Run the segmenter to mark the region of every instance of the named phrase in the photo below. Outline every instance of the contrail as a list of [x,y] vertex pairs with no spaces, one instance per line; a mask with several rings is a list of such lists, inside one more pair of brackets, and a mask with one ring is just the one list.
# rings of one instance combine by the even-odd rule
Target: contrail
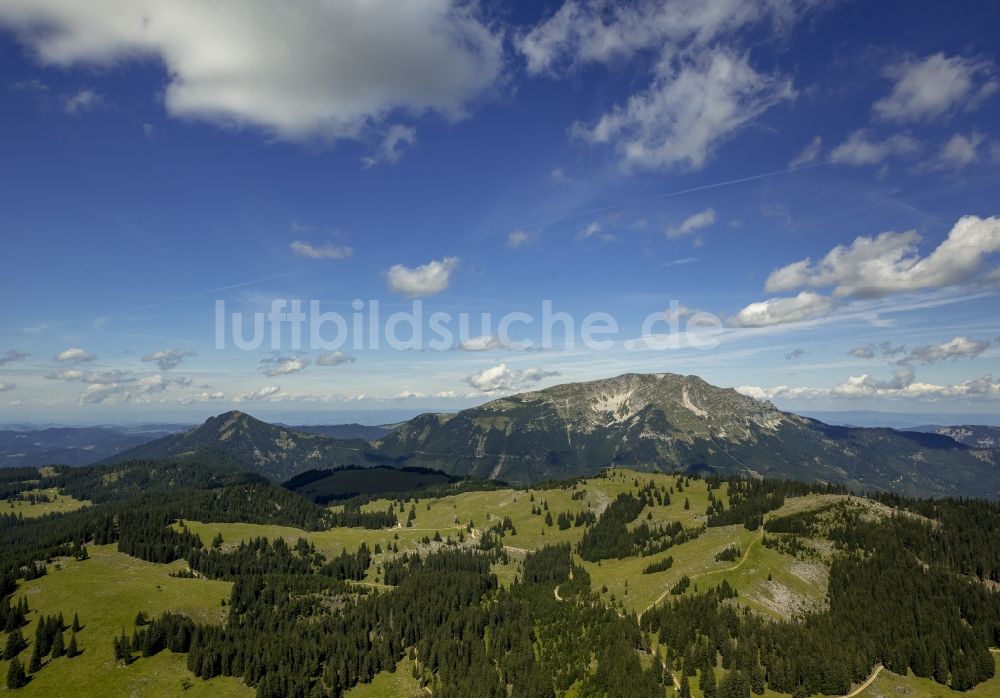
[[[555,224],[580,217],[593,215],[613,210],[626,208],[651,201],[676,197],[707,190],[790,174],[800,171],[829,165],[829,162],[820,162],[747,176],[648,196],[590,209],[554,218],[539,220],[527,223],[509,225],[502,231],[498,229],[483,232],[469,237],[484,237],[519,228],[533,228]],[[333,263],[296,270],[243,282],[222,286],[191,294],[122,310],[99,317],[98,321],[120,315],[146,310],[200,297],[207,295],[310,272],[335,266]]]
[[[529,228],[550,225],[579,217],[593,215],[657,200],[675,197],[707,190],[724,187],[793,173],[804,170],[830,165],[830,162],[821,162],[786,168],[781,170],[751,175],[740,178],[722,181],[674,191],[657,194],[595,208],[555,218],[538,220],[529,223],[513,224],[506,229]],[[501,231],[498,229],[481,235],[494,234]]]

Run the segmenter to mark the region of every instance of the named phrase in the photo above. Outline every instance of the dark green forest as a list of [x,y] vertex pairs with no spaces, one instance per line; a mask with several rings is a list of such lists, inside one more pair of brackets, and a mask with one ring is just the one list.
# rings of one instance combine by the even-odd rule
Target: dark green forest
[[[274,523],[315,531],[344,525],[386,529],[404,521],[402,499],[383,512],[365,513],[354,500],[335,514],[286,489],[234,471],[148,462],[60,471],[54,478],[64,492],[94,501],[94,507],[32,519],[9,514],[0,517],[0,615],[12,658],[29,643],[20,632],[29,609],[25,600],[11,601],[20,581],[46,573],[45,564],[63,556],[86,558],[88,545],[115,543],[124,554],[159,564],[185,559],[191,575],[234,582],[224,625],[201,624],[175,612],[138,620],[135,629],[107,639],[108,659],[128,664],[161,652],[186,653],[188,667],[197,677],[237,676],[265,697],[335,696],[410,657],[416,678],[440,697],[554,696],[574,685],[581,696],[664,696],[697,675],[707,696],[749,696],[768,688],[793,695],[842,694],[879,664],[896,673],[912,672],[964,692],[994,675],[990,648],[1000,644],[1000,595],[988,588],[1000,572],[1000,506],[980,501],[881,499],[897,513],[874,521],[845,505],[832,505],[780,518],[763,519],[792,496],[843,490],[783,481],[709,480],[708,527],[738,524],[762,532],[766,546],[802,552],[802,539],[821,535],[835,546],[826,608],[789,621],[769,620],[743,607],[729,582],[701,590],[685,575],[667,598],[638,618],[604,602],[573,555],[589,562],[659,552],[699,535],[706,529],[647,521],[642,512],[673,498],[682,502],[690,476],[678,476],[673,487],[639,484],[610,503],[600,516],[557,516],[559,527],[583,526],[580,543],[545,546],[526,555],[514,584],[501,586],[491,564],[507,557],[501,538],[514,527],[509,518],[496,520],[473,547],[449,539],[427,554],[403,553],[380,564],[381,592],[360,584],[374,561],[366,545],[328,558],[306,541],[257,538],[224,548],[189,531],[184,520]],[[35,652],[69,653],[66,621],[53,618],[40,623]],[[11,688],[45,667],[11,663]],[[671,556],[645,567],[647,575],[669,569],[675,562]],[[735,561],[742,552],[733,545],[718,552],[716,560]],[[13,477],[3,483],[14,495],[29,488]],[[544,501],[532,509],[549,514]]]

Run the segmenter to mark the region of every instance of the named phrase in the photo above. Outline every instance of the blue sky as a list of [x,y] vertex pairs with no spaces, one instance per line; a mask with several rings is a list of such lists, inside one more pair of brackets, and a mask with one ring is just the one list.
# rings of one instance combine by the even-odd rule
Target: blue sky
[[[0,422],[194,421],[236,407],[267,418],[323,421],[459,409],[511,392],[635,371],[693,373],[794,410],[873,410],[996,417],[1000,386],[1000,219],[1000,57],[995,50],[1000,8],[994,2],[938,3],[731,0],[640,2],[615,6],[579,1],[512,4],[435,1],[321,3],[9,0],[0,7],[0,226],[4,262],[0,285]],[[424,313],[470,314],[470,330],[443,350],[347,344],[339,347],[292,346],[287,326],[278,343],[247,350],[216,344],[216,301],[225,301],[227,334],[234,314],[267,313],[276,299],[312,301],[352,322],[353,300],[381,306],[378,326],[419,299]],[[583,320],[597,311],[614,318],[611,346],[598,349],[580,340]],[[573,318],[574,332],[542,345],[542,302]],[[497,338],[499,318],[518,311],[534,318]]]

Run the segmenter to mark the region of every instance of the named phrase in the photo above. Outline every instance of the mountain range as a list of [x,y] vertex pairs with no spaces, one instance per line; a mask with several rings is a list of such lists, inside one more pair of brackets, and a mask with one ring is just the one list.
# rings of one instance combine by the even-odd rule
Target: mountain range
[[189,458],[237,464],[278,480],[314,468],[347,465],[401,465],[434,468],[450,474],[525,483],[593,474],[606,466],[625,466],[648,471],[685,471],[726,475],[786,477],[799,480],[839,483],[858,490],[888,490],[912,495],[1000,497],[1000,449],[986,441],[964,442],[955,438],[964,434],[836,426],[780,410],[769,402],[755,400],[736,391],[713,386],[698,377],[663,373],[625,375],[596,381],[566,384],[500,398],[454,414],[428,413],[417,416],[372,441],[361,438],[339,439],[263,422],[238,411],[220,415],[187,432],[171,435],[123,452],[110,459]]

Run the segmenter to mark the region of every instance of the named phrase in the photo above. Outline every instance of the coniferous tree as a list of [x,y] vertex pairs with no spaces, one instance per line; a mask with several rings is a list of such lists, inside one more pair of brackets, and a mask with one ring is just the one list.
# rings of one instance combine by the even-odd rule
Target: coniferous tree
[[717,684],[715,675],[712,667],[706,657],[706,662],[701,671],[699,685],[702,691],[704,698],[716,698],[717,692]]
[[28,679],[20,660],[15,656],[11,661],[8,669],[7,680],[7,685],[8,689],[17,689],[27,685]]
[[75,632],[71,634],[69,643],[66,649],[66,656],[70,658],[76,657],[79,653],[76,636]]
[[686,671],[682,671],[682,675],[680,681],[679,698],[691,698],[691,693],[689,680],[688,675]]
[[7,640],[3,655],[3,659],[10,660],[16,657],[27,645],[19,628],[8,634]]
[[64,643],[63,630],[59,630],[54,634],[51,650],[51,654],[53,659],[64,656],[66,652]]
[[41,669],[41,661],[42,657],[39,653],[37,644],[35,644],[29,664],[28,671],[29,673],[33,674],[37,672]]

